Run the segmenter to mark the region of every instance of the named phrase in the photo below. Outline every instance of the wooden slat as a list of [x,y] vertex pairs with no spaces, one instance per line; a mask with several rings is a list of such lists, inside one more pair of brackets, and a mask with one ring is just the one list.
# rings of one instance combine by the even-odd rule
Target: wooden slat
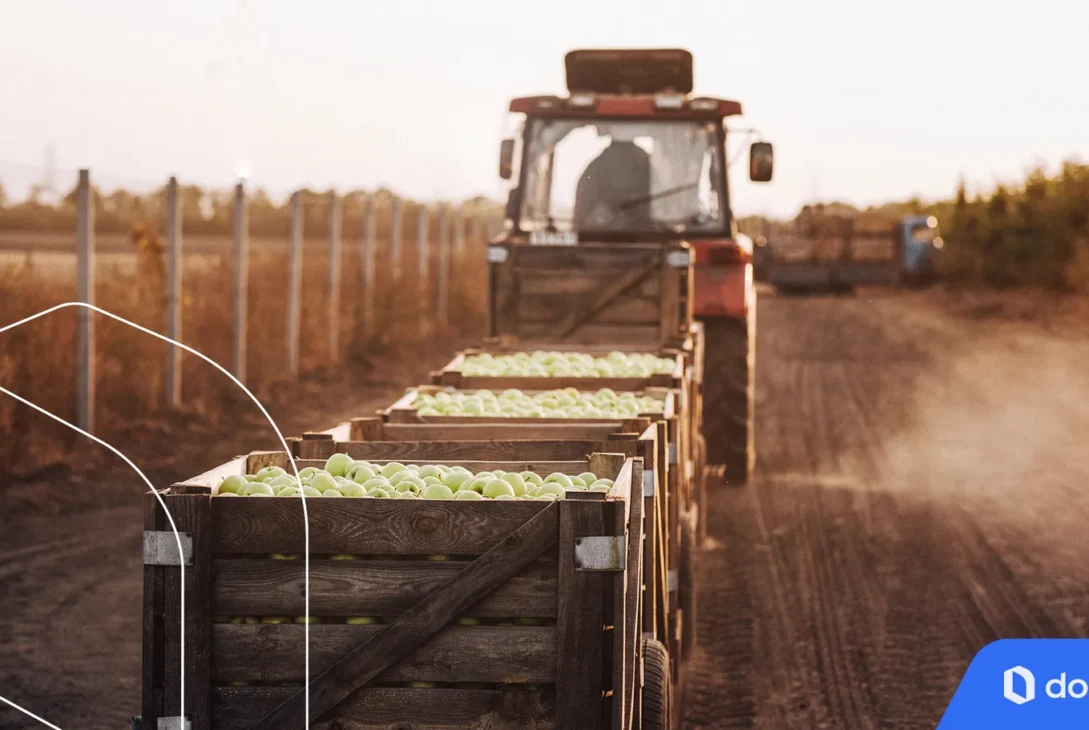
[[[620,295],[601,307],[592,318],[595,323],[625,325],[631,324],[660,326],[662,314],[660,304],[656,294],[653,301],[629,295]],[[582,304],[576,299],[564,299],[558,300],[553,296],[525,296],[518,302],[518,315],[522,324],[554,323],[558,319],[577,318],[582,311]],[[618,272],[617,276],[622,276],[624,272]]]
[[[658,324],[650,325],[605,325],[593,322],[582,325],[565,339],[573,342],[594,344],[603,340],[615,338],[634,343],[660,344],[660,328]],[[519,334],[523,339],[544,341],[555,337],[552,325],[525,323],[519,327]]]
[[437,590],[371,638],[345,654],[328,670],[313,680],[309,688],[310,717],[306,718],[304,693],[296,694],[254,725],[254,730],[270,730],[298,725],[318,718],[348,697],[351,693],[430,640],[435,634],[492,590],[524,567],[555,543],[558,536],[558,504],[552,503],[511,532],[497,531],[492,534],[507,535],[441,589]]
[[625,463],[626,457],[624,453],[616,452],[611,453],[595,453],[590,456],[588,470],[598,476],[598,478],[617,479]]
[[[335,499],[312,499],[307,501],[311,553],[378,555],[426,555],[433,554],[478,555],[491,548],[500,537],[517,529],[529,520],[548,509],[549,502],[524,501],[472,502],[429,500]],[[300,499],[214,499],[212,507],[214,538],[213,548],[216,554],[300,553],[304,551],[304,521]]]
[[[439,682],[549,683],[556,679],[556,635],[554,627],[449,626],[420,642],[400,660],[372,674],[380,682],[426,681]],[[297,682],[301,685],[304,676],[305,634],[302,624],[250,625],[216,624],[214,628],[215,680],[224,683],[234,681]],[[310,626],[310,665],[313,676],[329,671],[362,644],[374,641],[393,626],[330,624]],[[312,706],[321,690],[316,678],[311,697]],[[369,662],[385,663],[384,657],[369,657]],[[352,676],[343,674],[343,682],[352,684]]]
[[[310,615],[323,617],[365,616],[386,617],[399,615],[440,587],[469,564],[463,561],[326,560],[312,558],[310,564]],[[305,613],[305,575],[303,561],[261,560],[251,559],[216,559],[213,599],[213,614],[225,616],[297,616]],[[494,618],[553,618],[556,614],[557,570],[555,562],[541,563],[535,562],[516,574],[468,610],[468,616]]]
[[[164,647],[164,582],[163,567],[146,564],[143,568],[142,662],[142,691],[141,716],[146,719],[150,727],[156,727],[158,718],[163,715]],[[149,491],[144,497],[144,531],[159,531],[164,529],[165,521],[158,498]]]
[[420,463],[422,459],[441,463],[449,459],[473,459],[497,461],[510,461],[518,459],[572,460],[585,459],[594,451],[610,451],[609,442],[599,439],[565,440],[542,440],[442,441],[410,442],[349,442],[336,444],[336,450],[360,460],[382,459],[399,461],[403,463]]
[[[312,730],[390,730],[396,728],[411,728],[415,730],[479,730],[490,727],[501,729],[534,727],[533,723],[542,717],[551,718],[555,712],[555,697],[553,692],[540,693],[518,688],[504,689],[428,689],[365,687],[353,693],[330,714],[330,718],[311,725]],[[219,730],[244,730],[269,711],[291,696],[295,689],[283,687],[223,687],[214,690],[215,727]]]
[[632,469],[630,510],[627,527],[627,545],[626,550],[627,568],[624,574],[627,581],[624,625],[626,630],[627,708],[625,712],[626,723],[623,727],[638,727],[632,719],[638,717],[641,700],[641,683],[639,678],[641,674],[640,638],[643,624],[641,616],[645,578],[644,574],[643,547],[645,526],[644,521],[642,491],[643,462],[641,458],[631,459]]
[[[203,495],[164,495],[164,502],[179,532],[190,534],[192,539],[192,565],[185,566],[183,587],[179,590],[181,568],[165,568],[166,604],[165,642],[168,648],[178,641],[178,627],[183,628],[185,633],[184,669],[185,675],[185,714],[191,721],[193,730],[209,730],[211,726],[211,704],[210,685],[207,678],[211,676],[211,653],[212,649],[210,497]],[[164,714],[168,716],[181,714],[179,662],[171,650],[164,666]],[[185,602],[184,624],[180,620],[182,594]]]
[[552,328],[551,333],[558,339],[563,339],[571,335],[583,325],[589,322],[619,295],[648,277],[660,264],[657,255],[651,255],[618,277],[610,277],[610,283],[596,291],[593,298],[582,306],[579,311],[572,312]]
[[247,456],[239,456],[224,464],[178,484],[178,486],[211,487],[217,486],[225,477],[232,475],[240,475],[246,473]]
[[575,421],[561,424],[531,423],[518,423],[504,424],[492,423],[435,425],[431,424],[385,424],[382,432],[382,441],[396,441],[461,440],[465,441],[543,439],[551,440],[566,439],[607,438],[610,433],[624,430],[624,424],[616,422],[587,424]]
[[560,505],[559,615],[556,626],[557,650],[557,726],[594,730],[603,727],[601,700],[604,687],[602,664],[604,609],[603,603],[605,574],[574,570],[574,541],[576,537],[604,535],[604,514],[599,502],[563,501]]

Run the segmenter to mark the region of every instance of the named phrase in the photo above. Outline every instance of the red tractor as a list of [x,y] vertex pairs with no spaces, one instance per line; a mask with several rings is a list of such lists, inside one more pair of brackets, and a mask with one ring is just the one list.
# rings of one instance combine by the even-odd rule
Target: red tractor
[[[688,242],[694,255],[694,313],[705,329],[705,349],[703,429],[708,464],[724,465],[729,483],[745,483],[754,464],[753,417],[755,308],[751,239],[740,234],[731,212],[727,170],[727,118],[742,114],[740,102],[693,95],[693,55],[680,49],[654,50],[577,50],[565,56],[568,96],[536,96],[513,99],[509,111],[525,115],[519,134],[501,144],[500,177],[516,181],[507,200],[507,237],[527,237],[530,243],[576,243],[580,240],[609,243]],[[771,143],[756,140],[749,149],[749,179],[764,183],[772,178],[773,154]]]

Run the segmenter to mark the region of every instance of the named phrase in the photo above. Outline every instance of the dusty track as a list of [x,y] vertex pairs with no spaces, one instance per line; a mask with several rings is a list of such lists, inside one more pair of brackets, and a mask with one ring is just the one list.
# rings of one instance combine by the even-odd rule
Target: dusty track
[[[1083,444],[1089,429],[1089,342],[1044,332],[1031,323],[963,319],[945,313],[926,295],[896,295],[873,299],[763,297],[760,304],[758,370],[758,478],[745,489],[713,489],[709,545],[701,557],[701,646],[687,708],[689,728],[827,728],[835,730],[933,728],[968,662],[977,649],[999,636],[1089,636],[1089,570],[1083,536],[1089,510],[1089,459]],[[66,518],[0,515],[0,695],[25,704],[62,728],[121,728],[138,709],[140,583],[138,482],[128,476],[134,499]],[[289,429],[329,422],[399,388],[385,386],[328,406],[329,391],[316,391],[294,407]],[[252,425],[206,451],[168,465],[162,476],[185,476],[245,447],[257,427]],[[0,729],[37,727],[12,711],[0,709]]]
[[1089,342],[1022,323],[957,318],[938,310],[925,295],[866,298],[761,298],[758,323],[758,478],[745,489],[715,488],[709,528],[712,540],[701,556],[700,651],[686,712],[689,728],[934,728],[975,651],[1000,637],[1089,635],[1089,565],[1085,560],[1085,525],[1089,516],[1089,459],[1084,440],[1089,430]]

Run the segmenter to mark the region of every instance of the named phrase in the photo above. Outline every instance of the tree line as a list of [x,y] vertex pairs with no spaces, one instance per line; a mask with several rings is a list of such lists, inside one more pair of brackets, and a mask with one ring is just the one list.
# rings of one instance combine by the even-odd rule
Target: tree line
[[[138,226],[163,226],[166,218],[166,184],[160,189],[144,194],[121,189],[105,192],[92,184],[92,195],[96,232],[129,234]],[[0,230],[68,233],[75,230],[77,189],[73,189],[55,202],[44,201],[40,195],[32,194],[24,201],[8,201],[0,183]],[[198,235],[229,235],[234,229],[234,190],[207,189],[193,185],[178,185],[179,204],[186,233]],[[374,205],[379,236],[388,230],[395,194],[385,187],[373,191],[355,190],[340,195],[342,232],[346,236],[362,236],[367,206]],[[272,237],[288,237],[291,229],[291,200],[275,201],[261,187],[247,191],[248,228],[251,236]],[[419,206],[426,205],[433,211],[445,206],[449,211],[460,210],[463,217],[496,215],[501,213],[501,205],[483,196],[459,201],[417,201],[402,199],[403,232],[414,234]],[[299,191],[302,203],[303,226],[307,236],[323,236],[328,234],[330,191],[303,189]]]

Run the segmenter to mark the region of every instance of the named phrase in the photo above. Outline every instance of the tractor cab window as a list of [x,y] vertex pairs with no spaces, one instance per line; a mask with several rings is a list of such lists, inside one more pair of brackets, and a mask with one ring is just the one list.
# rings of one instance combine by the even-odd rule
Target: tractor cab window
[[537,119],[530,124],[526,138],[525,173],[519,224],[523,231],[544,230],[618,232],[711,232],[724,230],[726,221],[721,152],[721,128],[713,122],[693,120],[668,121]]

